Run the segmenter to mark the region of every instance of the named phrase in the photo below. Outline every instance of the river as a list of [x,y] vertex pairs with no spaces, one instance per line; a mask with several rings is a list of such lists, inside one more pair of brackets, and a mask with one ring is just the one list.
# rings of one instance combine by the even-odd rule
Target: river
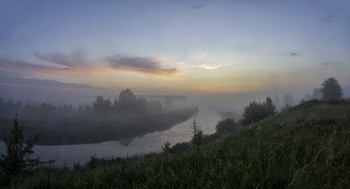
[[[123,157],[152,152],[160,152],[163,144],[167,141],[169,141],[172,147],[175,143],[190,141],[192,133],[191,127],[194,119],[193,117],[188,120],[174,126],[168,130],[159,132],[155,132],[134,138],[120,141],[111,141],[92,144],[66,145],[47,146],[35,145],[33,149],[34,151],[34,156],[38,156],[43,161],[54,159],[56,159],[54,166],[60,167],[65,165],[70,167],[75,163],[85,164],[94,154],[97,157]],[[219,114],[213,110],[205,108],[199,108],[199,111],[196,117],[196,120],[204,131],[205,134],[211,134],[215,132],[215,127],[217,123],[221,118]],[[5,146],[4,142],[0,142],[0,152],[5,153]]]

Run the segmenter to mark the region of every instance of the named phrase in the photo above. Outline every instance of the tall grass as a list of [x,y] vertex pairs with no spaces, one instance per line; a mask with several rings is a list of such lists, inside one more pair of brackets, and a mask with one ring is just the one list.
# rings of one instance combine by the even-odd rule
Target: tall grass
[[214,142],[207,144],[197,151],[187,151],[183,153],[177,153],[151,154],[126,158],[100,159],[94,157],[84,166],[77,166],[73,170],[64,168],[47,170],[41,169],[23,182],[23,188],[345,188],[350,185],[350,105],[330,105],[319,103],[314,104],[306,103],[254,124],[231,135],[226,135]]

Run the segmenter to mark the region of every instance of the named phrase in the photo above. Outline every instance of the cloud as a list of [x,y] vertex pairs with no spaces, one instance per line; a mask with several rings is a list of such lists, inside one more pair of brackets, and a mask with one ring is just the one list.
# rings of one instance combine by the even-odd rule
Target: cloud
[[145,57],[114,57],[107,59],[107,60],[115,70],[125,71],[130,72],[136,72],[145,74],[158,75],[171,75],[175,74],[179,72],[176,68],[165,68],[162,66],[162,62],[160,59]]
[[299,56],[300,54],[296,52],[291,52],[290,51],[289,56]]
[[28,61],[0,55],[0,71],[9,75],[16,75],[16,73],[27,74],[25,75],[36,74],[45,74],[54,75],[71,76],[75,76],[78,74],[99,74],[104,73],[110,71],[110,67],[103,66],[103,64],[92,64],[76,66],[73,67],[69,66],[65,66],[63,67],[59,65],[51,64],[36,64]]
[[59,71],[60,69],[56,67],[50,66],[33,64],[26,61],[20,60],[14,60],[6,57],[0,56],[0,70],[8,72],[8,71],[13,72],[46,72],[54,70]]
[[58,52],[52,53],[43,53],[35,52],[34,55],[36,57],[40,60],[42,60],[46,62],[57,64],[63,66],[64,66],[63,70],[72,72],[76,72],[92,74],[96,74],[105,73],[107,70],[102,62],[90,61],[87,58],[87,54],[83,51],[74,51],[74,52],[70,54],[66,54]]
[[200,67],[208,70],[212,70],[217,69],[221,67],[221,64],[203,64],[198,67]]
[[326,63],[322,63],[320,64],[324,66],[328,66],[333,65],[338,63],[335,62],[324,62]]
[[0,85],[15,86],[25,86],[36,87],[55,88],[60,88],[65,89],[69,88],[78,90],[79,89],[93,90],[92,89],[98,90],[102,90],[104,88],[90,86],[90,85],[75,83],[69,83],[61,82],[54,80],[44,80],[32,79],[28,79],[12,77],[4,77],[0,76]]
[[27,74],[25,75],[37,74],[52,75],[68,77],[73,77],[82,76],[87,74],[102,75],[114,73],[117,71],[134,72],[155,75],[173,75],[179,73],[179,70],[173,67],[166,67],[165,63],[181,66],[173,61],[165,59],[155,58],[123,57],[115,57],[98,61],[85,61],[85,55],[76,54],[68,55],[61,53],[46,54],[37,52],[33,55],[41,60],[46,62],[30,62],[26,60],[22,60],[11,57],[4,56],[0,54],[0,73],[8,75]]
[[34,56],[41,60],[43,60],[49,62],[66,66],[71,67],[75,67],[82,63],[86,62],[86,53],[82,51],[75,51],[75,52],[69,55],[67,54],[61,53],[55,52],[57,53],[52,53],[44,54],[37,52],[34,53]]
[[193,9],[199,10],[202,9],[208,5],[206,4],[199,4],[191,6],[192,10]]
[[75,71],[70,68],[66,67],[67,68],[63,68],[63,70],[74,72]]
[[334,17],[331,15],[324,17],[320,20],[323,22],[330,23],[334,21]]

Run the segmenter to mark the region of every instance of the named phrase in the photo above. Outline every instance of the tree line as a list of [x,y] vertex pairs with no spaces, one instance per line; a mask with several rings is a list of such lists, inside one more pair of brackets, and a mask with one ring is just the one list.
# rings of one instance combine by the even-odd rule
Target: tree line
[[80,105],[76,107],[72,105],[65,105],[57,106],[53,104],[49,103],[43,103],[39,104],[35,103],[29,103],[25,104],[21,102],[15,102],[10,99],[6,101],[0,97],[0,111],[1,117],[8,117],[17,114],[21,115],[22,118],[36,118],[46,117],[44,118],[53,117],[58,118],[63,116],[82,115],[88,115],[92,113],[95,113],[99,115],[104,114],[117,113],[125,115],[126,114],[158,113],[162,111],[162,103],[159,101],[147,101],[143,98],[137,98],[134,94],[130,89],[125,89],[120,92],[119,96],[115,98],[113,102],[109,99],[107,99],[102,96],[97,96],[94,102],[92,102],[92,106],[88,105]]
[[[265,102],[259,103],[261,102],[252,101],[249,105],[245,107],[243,114],[242,121],[243,125],[248,125],[255,122],[259,121],[265,118],[275,114],[277,111],[275,105],[270,97],[267,97]],[[314,89],[312,97],[307,99],[304,98],[301,102],[302,103],[309,100],[321,100],[330,103],[335,103],[343,99],[343,91],[339,82],[334,78],[332,77],[327,79],[321,84],[321,88]],[[291,95],[286,95],[284,101],[288,101],[293,102]],[[282,111],[290,108],[294,104],[286,104]]]
[[161,112],[162,110],[162,103],[159,101],[146,101],[146,99],[141,97],[142,98],[137,98],[130,89],[125,89],[120,92],[119,96],[114,99],[113,104],[110,99],[106,99],[102,96],[97,96],[95,101],[93,103],[93,108],[95,113],[100,114],[108,114],[112,113],[127,114],[133,114],[154,113]]
[[1,116],[7,117],[9,116],[13,116],[14,114],[18,114],[22,117],[34,118],[37,117],[60,117],[57,115],[66,116],[73,114],[77,115],[89,114],[93,112],[91,106],[85,105],[80,105],[77,107],[72,106],[74,105],[61,105],[57,106],[50,103],[44,103],[38,104],[34,102],[25,104],[21,102],[15,102],[12,100],[3,100],[0,96],[0,110]]

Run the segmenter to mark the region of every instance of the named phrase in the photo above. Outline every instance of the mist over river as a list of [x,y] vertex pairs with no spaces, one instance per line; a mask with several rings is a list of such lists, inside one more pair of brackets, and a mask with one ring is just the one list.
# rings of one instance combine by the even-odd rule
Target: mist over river
[[[160,152],[163,144],[168,140],[172,146],[177,143],[190,141],[192,133],[191,127],[193,122],[193,117],[188,120],[174,126],[167,130],[159,132],[155,132],[130,139],[126,139],[118,141],[111,141],[92,144],[66,145],[43,146],[39,145],[35,145],[33,149],[34,151],[34,156],[39,156],[42,161],[53,159],[56,159],[55,166],[61,166],[65,165],[69,167],[78,162],[81,164],[87,163],[91,156],[96,155],[96,157],[123,157],[152,152]],[[200,106],[196,119],[200,126],[205,132],[205,134],[210,134],[215,132],[215,127],[217,123],[221,118],[219,114],[216,111],[209,108],[201,108]],[[0,142],[1,153],[5,153],[5,146],[4,142]]]

